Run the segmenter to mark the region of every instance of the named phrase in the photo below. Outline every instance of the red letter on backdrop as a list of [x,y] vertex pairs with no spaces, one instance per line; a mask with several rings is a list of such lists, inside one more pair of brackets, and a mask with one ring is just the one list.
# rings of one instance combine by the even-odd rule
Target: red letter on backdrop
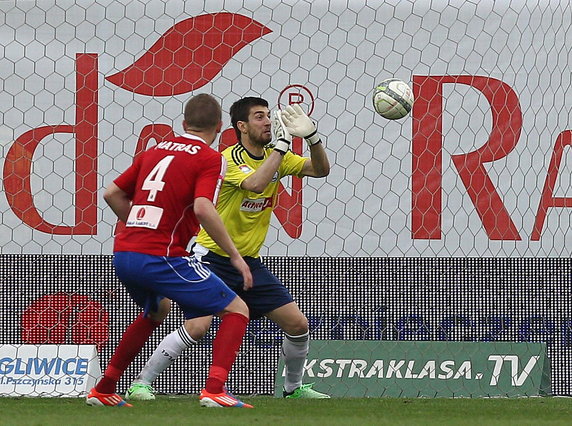
[[442,153],[443,83],[467,84],[477,89],[486,97],[491,107],[492,119],[492,131],[486,143],[478,150],[465,154],[451,155],[452,159],[482,222],[488,237],[492,240],[521,240],[520,235],[486,171],[483,164],[503,158],[514,149],[519,139],[522,123],[522,115],[517,96],[511,88],[501,81],[487,77],[465,76],[414,76],[414,90],[416,99],[413,110],[412,177],[412,238],[417,239],[441,239],[441,231]]
[[556,183],[565,146],[572,146],[572,131],[568,130],[559,134],[555,144],[546,179],[538,209],[533,230],[530,239],[537,242],[540,238],[547,213],[549,207],[572,207],[572,198],[558,197],[553,197],[553,193]]
[[[52,234],[69,235],[95,235],[97,231],[97,203],[98,111],[98,91],[97,54],[77,54],[76,59],[76,125],[66,125],[46,126],[30,130],[17,138],[7,153],[3,172],[5,193],[9,204],[14,213],[25,223],[36,230]],[[68,133],[75,134],[75,225],[71,226],[55,225],[45,221],[35,207],[30,180],[33,154],[40,142],[46,137],[58,133]]]

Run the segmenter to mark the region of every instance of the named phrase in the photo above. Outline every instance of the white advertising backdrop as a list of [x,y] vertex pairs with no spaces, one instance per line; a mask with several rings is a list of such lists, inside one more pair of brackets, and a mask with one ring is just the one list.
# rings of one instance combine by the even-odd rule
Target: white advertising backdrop
[[[328,178],[303,181],[302,231],[298,238],[290,236],[275,216],[262,255],[321,256],[420,256],[569,257],[572,251],[569,208],[549,208],[539,240],[531,238],[557,137],[570,128],[572,89],[570,69],[572,6],[565,1],[441,1],[233,1],[197,2],[151,1],[47,1],[38,2],[0,2],[0,167],[5,185],[12,166],[6,159],[15,154],[15,142],[27,132],[43,126],[76,125],[77,55],[90,54],[97,58],[97,215],[94,235],[59,235],[38,230],[18,217],[5,186],[0,201],[0,254],[111,254],[115,219],[101,198],[103,188],[131,163],[142,129],[152,124],[165,124],[181,132],[182,107],[192,93],[209,92],[221,99],[225,112],[239,96],[264,96],[273,108],[296,98],[309,109],[324,139],[333,167]],[[523,123],[516,147],[501,159],[483,165],[519,234],[520,240],[491,240],[451,160],[451,155],[471,152],[485,145],[493,127],[491,107],[481,91],[464,84],[443,85],[441,238],[417,239],[412,233],[412,143],[415,113],[400,121],[388,121],[374,113],[370,98],[376,82],[393,76],[413,84],[414,76],[484,76],[502,81],[517,94]],[[220,70],[200,86],[182,93],[152,96],[120,87],[106,79],[131,66],[178,24],[188,19],[221,12],[244,16],[269,29],[220,62]],[[73,133],[54,132],[41,139],[31,158],[30,183],[34,206],[45,221],[58,226],[73,226],[77,220],[74,206],[76,146]],[[572,197],[569,150],[565,146],[553,197]]]

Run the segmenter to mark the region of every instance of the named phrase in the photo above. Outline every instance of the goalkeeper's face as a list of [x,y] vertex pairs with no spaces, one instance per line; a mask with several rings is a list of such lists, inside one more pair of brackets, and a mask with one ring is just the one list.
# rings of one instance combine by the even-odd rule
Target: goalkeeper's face
[[271,128],[270,111],[267,107],[260,106],[256,106],[251,108],[248,119],[247,134],[251,142],[259,146],[264,146],[271,142],[272,138]]

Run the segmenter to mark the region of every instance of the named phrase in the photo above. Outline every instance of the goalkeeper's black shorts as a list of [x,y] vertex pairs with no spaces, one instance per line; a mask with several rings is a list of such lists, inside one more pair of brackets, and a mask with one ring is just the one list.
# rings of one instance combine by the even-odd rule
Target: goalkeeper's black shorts
[[234,267],[228,258],[209,251],[206,255],[197,256],[206,266],[220,278],[234,291],[242,298],[249,307],[251,319],[257,319],[274,310],[293,301],[292,297],[288,290],[280,280],[273,274],[268,269],[262,262],[261,258],[243,257],[250,268],[253,278],[253,287],[247,291],[243,291],[243,281],[242,276]]

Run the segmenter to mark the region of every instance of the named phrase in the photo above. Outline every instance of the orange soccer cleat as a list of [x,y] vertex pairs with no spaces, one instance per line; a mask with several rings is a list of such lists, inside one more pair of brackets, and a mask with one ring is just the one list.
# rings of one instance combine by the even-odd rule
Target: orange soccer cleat
[[216,407],[214,408],[223,407],[246,408],[254,408],[253,406],[248,404],[244,403],[237,398],[225,389],[222,393],[215,394],[207,392],[204,388],[200,394],[199,398],[201,406],[206,407]]
[[123,400],[120,396],[114,393],[112,394],[107,394],[98,392],[95,388],[92,388],[89,394],[87,395],[86,400],[87,405],[94,406],[105,406],[128,407],[132,407],[132,405]]

